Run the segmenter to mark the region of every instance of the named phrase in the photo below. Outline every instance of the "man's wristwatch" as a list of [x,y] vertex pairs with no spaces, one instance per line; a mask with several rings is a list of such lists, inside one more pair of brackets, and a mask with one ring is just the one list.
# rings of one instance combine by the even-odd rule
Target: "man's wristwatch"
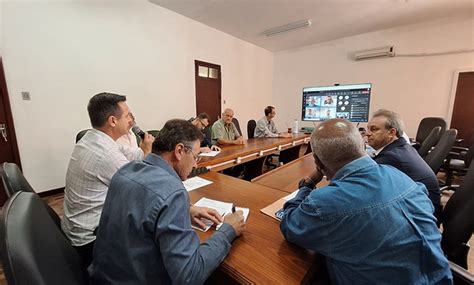
[[298,188],[307,187],[311,189],[314,189],[316,185],[316,184],[310,177],[306,177],[302,179],[301,179],[298,184]]

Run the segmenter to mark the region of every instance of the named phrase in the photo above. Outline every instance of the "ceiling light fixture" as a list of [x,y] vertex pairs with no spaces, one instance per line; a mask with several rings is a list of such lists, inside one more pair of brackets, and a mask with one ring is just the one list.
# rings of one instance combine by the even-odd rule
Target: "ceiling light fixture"
[[281,26],[269,29],[263,32],[262,35],[268,37],[282,33],[290,31],[311,26],[312,23],[311,20],[305,19],[307,20],[303,20],[291,23]]

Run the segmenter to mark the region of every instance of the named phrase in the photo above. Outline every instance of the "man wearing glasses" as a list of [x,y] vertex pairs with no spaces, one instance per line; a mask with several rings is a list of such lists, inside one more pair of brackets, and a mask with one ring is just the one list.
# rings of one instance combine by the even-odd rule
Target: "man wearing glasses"
[[[145,160],[128,163],[117,172],[112,179],[101,217],[93,258],[93,262],[90,268],[91,284],[149,284],[153,283],[174,284],[202,284],[219,265],[230,250],[232,241],[243,232],[245,225],[242,212],[238,211],[222,218],[215,210],[190,205],[188,194],[182,182],[187,178],[192,168],[198,164],[200,143],[202,136],[199,130],[189,122],[175,119],[167,122],[154,141],[152,151]],[[191,226],[192,222],[202,226],[201,218],[205,218],[217,223],[224,221],[222,226],[208,239],[203,244]]]
[[203,112],[203,113],[198,114],[196,118],[190,118],[187,122],[191,122],[194,126],[200,130],[203,136],[203,139],[200,146],[201,146],[200,151],[204,153],[206,153],[212,151],[220,151],[220,149],[217,145],[213,145],[210,138],[208,137],[204,131],[205,128],[208,127],[210,119],[209,115],[207,113]]

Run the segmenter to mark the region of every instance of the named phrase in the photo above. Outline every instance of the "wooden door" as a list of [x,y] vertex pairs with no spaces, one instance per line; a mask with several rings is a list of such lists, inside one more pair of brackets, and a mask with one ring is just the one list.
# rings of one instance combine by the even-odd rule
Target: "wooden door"
[[221,67],[218,65],[195,60],[195,74],[196,96],[196,115],[202,112],[206,112],[211,117],[210,125],[220,117],[221,111]]
[[[6,83],[5,76],[2,59],[0,57],[0,164],[4,162],[15,162],[21,169],[20,159],[17,144],[10,105]],[[3,183],[0,182],[0,207],[7,200],[6,196],[5,191],[3,187]]]
[[458,130],[457,138],[461,138],[464,139],[462,146],[469,147],[470,139],[474,134],[474,118],[473,114],[474,106],[474,71],[472,72],[460,72],[459,75],[457,84],[454,104],[450,127]]

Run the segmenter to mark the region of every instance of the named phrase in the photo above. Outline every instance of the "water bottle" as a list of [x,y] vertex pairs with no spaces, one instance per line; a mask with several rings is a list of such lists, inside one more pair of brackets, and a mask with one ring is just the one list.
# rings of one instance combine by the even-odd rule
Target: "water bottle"
[[298,121],[296,118],[294,121],[293,132],[294,134],[298,134]]

